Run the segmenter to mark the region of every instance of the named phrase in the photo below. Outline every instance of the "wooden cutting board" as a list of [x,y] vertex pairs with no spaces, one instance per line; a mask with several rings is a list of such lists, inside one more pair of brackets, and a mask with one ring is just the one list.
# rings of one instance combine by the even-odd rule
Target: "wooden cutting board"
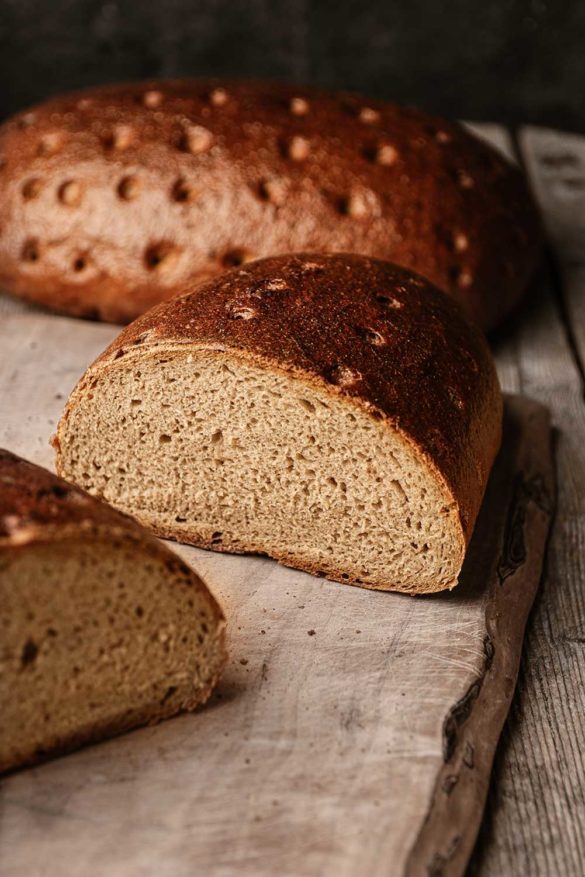
[[[491,480],[459,587],[452,593],[423,598],[373,592],[327,582],[259,558],[222,555],[171,545],[205,577],[224,605],[228,620],[231,655],[226,674],[210,704],[193,715],[180,717],[5,778],[0,785],[0,872],[8,877],[188,877],[271,876],[342,877],[461,874],[470,854],[483,808],[495,747],[512,697],[526,620],[538,585],[554,496],[548,413],[539,403],[507,396],[504,445]],[[0,444],[52,469],[49,439],[70,389],[88,364],[116,334],[116,328],[17,310],[0,316]]]

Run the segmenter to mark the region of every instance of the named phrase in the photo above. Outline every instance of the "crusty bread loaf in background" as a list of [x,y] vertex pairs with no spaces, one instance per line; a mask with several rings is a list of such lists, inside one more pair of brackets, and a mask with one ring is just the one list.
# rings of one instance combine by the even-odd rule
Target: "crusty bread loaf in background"
[[287,564],[330,578],[374,588],[426,593],[455,586],[500,439],[502,401],[493,361],[480,331],[467,321],[458,305],[421,278],[388,263],[359,256],[299,255],[262,260],[232,271],[150,311],[124,331],[85,374],[71,396],[54,440],[59,473],[134,516],[158,535],[221,551],[265,553]]
[[0,451],[0,626],[2,630],[0,688],[0,770],[11,769],[142,724],[155,722],[184,709],[190,710],[207,699],[226,661],[223,613],[201,579],[188,566],[134,522],[48,472],[5,451]]
[[355,252],[386,259],[414,270],[454,296],[486,330],[501,321],[522,295],[536,262],[541,235],[537,214],[520,172],[456,124],[389,103],[346,93],[331,93],[281,84],[179,80],[110,86],[54,99],[8,120],[0,130],[0,284],[8,291],[67,313],[124,322],[183,290],[189,281],[203,280],[251,259],[294,251]]

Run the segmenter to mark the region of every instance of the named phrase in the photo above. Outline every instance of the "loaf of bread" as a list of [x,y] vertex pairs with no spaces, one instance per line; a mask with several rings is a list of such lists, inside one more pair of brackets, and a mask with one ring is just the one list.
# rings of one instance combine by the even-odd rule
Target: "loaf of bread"
[[224,621],[222,612],[202,580],[187,565],[133,521],[48,472],[5,451],[0,451],[0,626],[2,630],[0,686],[0,771],[15,768],[146,723],[154,723],[181,710],[191,710],[207,699],[225,663]]
[[155,304],[183,291],[188,281],[201,281],[251,259],[297,251],[359,253],[388,260],[418,272],[460,301],[482,327],[491,329],[516,305],[535,266],[540,242],[539,219],[520,172],[458,125],[382,101],[271,83],[219,82],[185,80],[111,86],[57,98],[12,118],[0,128],[0,285],[11,292],[63,312],[117,322],[129,321]]
[[70,398],[54,439],[59,473],[132,515],[158,535],[221,551],[262,553],[318,575],[372,588],[419,592],[437,591],[455,586],[501,435],[502,400],[493,362],[481,332],[465,319],[459,306],[419,277],[385,262],[358,256],[297,255],[257,261],[214,280],[149,312],[126,329],[83,376]]

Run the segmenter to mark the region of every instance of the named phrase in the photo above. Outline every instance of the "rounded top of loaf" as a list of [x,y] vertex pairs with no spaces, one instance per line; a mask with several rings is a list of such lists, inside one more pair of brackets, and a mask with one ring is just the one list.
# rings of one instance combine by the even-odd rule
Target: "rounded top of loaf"
[[407,108],[357,95],[268,82],[173,80],[107,86],[52,99],[7,121],[0,129],[0,219],[4,232],[0,242],[0,279],[7,288],[66,311],[117,321],[130,320],[150,306],[183,290],[187,282],[208,278],[251,259],[292,251],[355,252],[388,260],[417,271],[458,300],[485,329],[496,325],[519,299],[534,268],[540,243],[539,219],[521,173],[496,152],[456,124]]
[[458,305],[419,276],[391,264],[358,255],[328,255],[298,254],[261,260],[232,271],[148,312],[124,330],[84,376],[75,393],[85,392],[101,368],[114,368],[152,353],[162,354],[173,349],[217,349],[273,368],[297,373],[301,380],[316,382],[367,410],[373,418],[389,419],[443,476],[459,502],[464,532],[468,537],[500,439],[502,408],[501,395],[493,361],[481,331],[469,322]]

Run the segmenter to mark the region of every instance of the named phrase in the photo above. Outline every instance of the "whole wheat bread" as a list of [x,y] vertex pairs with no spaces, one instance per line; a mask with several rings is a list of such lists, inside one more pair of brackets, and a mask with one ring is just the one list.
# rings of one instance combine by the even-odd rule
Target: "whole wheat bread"
[[483,336],[464,317],[458,305],[418,277],[390,264],[364,257],[300,255],[263,260],[231,272],[149,312],[125,330],[86,373],[71,396],[54,438],[59,473],[135,517],[159,535],[221,551],[260,552],[319,575],[375,588],[425,593],[455,586],[500,438],[502,402],[494,366]]
[[205,279],[250,259],[296,251],[360,253],[389,260],[422,274],[438,287],[452,294],[485,329],[500,322],[521,297],[535,266],[541,238],[537,213],[520,171],[458,125],[416,111],[358,95],[270,83],[176,80],[108,86],[52,99],[7,121],[0,129],[0,285],[18,295],[68,313],[124,322],[183,290],[187,282]]
[[156,722],[179,711],[192,709],[207,699],[225,663],[224,619],[220,608],[202,580],[187,565],[133,521],[53,475],[5,451],[0,451],[0,626],[2,630],[0,686],[0,771],[15,768],[143,724]]

